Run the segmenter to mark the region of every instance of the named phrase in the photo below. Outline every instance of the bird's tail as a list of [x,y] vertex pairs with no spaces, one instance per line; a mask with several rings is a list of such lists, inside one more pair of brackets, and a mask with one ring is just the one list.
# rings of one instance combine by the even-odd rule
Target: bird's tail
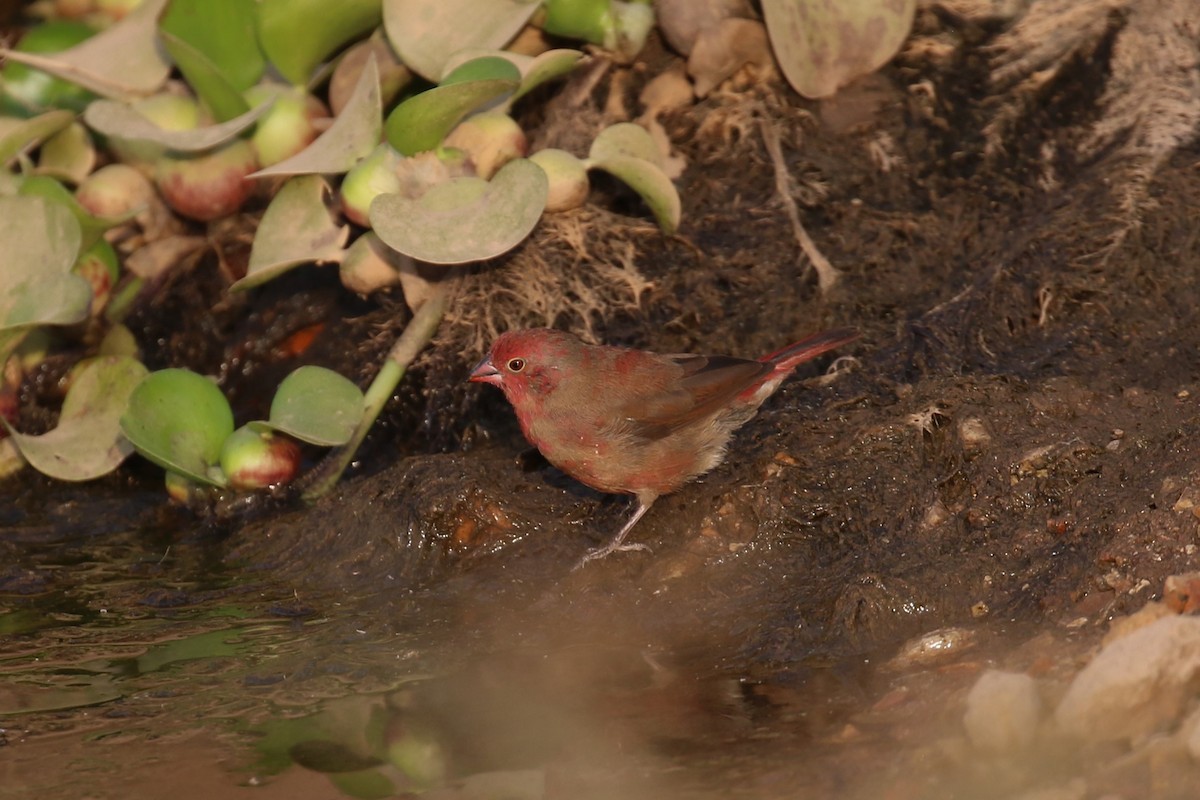
[[774,364],[774,374],[781,375],[788,373],[798,365],[831,350],[859,339],[859,332],[850,328],[838,328],[817,333],[760,359],[761,362]]

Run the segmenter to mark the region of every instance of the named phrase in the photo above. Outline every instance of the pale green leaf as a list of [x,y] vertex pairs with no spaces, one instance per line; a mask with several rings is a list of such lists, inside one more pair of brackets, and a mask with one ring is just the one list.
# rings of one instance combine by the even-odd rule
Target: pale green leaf
[[170,64],[160,51],[158,43],[158,18],[168,0],[145,0],[139,6],[114,25],[70,49],[51,55],[41,55],[0,48],[0,55],[15,62],[23,63],[84,87],[102,96],[120,100],[129,100],[152,93],[162,86],[170,73]]
[[807,98],[830,97],[842,86],[881,67],[893,57],[908,36],[914,17],[916,0],[857,0],[853,2],[829,2],[825,0],[763,0],[763,8],[768,34],[778,62],[785,76],[794,89]]
[[25,459],[40,472],[60,480],[77,481],[89,480],[111,472],[133,451],[133,446],[120,432],[120,418],[134,389],[149,371],[139,362],[127,356],[98,357],[76,375],[64,401],[57,426],[46,434],[35,436],[12,432],[13,438]]
[[303,366],[294,371],[280,383],[272,402],[269,421],[249,423],[257,430],[272,429],[309,443],[329,447],[341,445],[349,441],[362,418],[364,411],[364,397],[362,391],[352,382],[338,373],[318,366]]
[[300,264],[314,262],[334,262],[340,260],[349,232],[348,226],[338,226],[324,203],[328,188],[323,178],[317,175],[305,175],[290,178],[272,200],[261,220],[253,242],[247,274],[230,287],[235,291],[244,290],[259,285]]
[[672,181],[657,165],[647,160],[632,156],[615,154],[601,159],[588,159],[588,167],[602,170],[616,177],[638,193],[654,215],[662,231],[668,235],[676,233],[681,217],[681,202],[677,191]]
[[454,55],[466,49],[498,50],[507,45],[526,24],[542,3],[537,0],[383,0],[383,20],[388,39],[405,65],[431,82],[439,82],[448,71],[447,64]]
[[179,153],[200,153],[230,141],[250,127],[267,112],[271,104],[265,103],[248,112],[221,124],[185,130],[166,130],[156,125],[128,104],[105,100],[100,100],[91,104],[84,113],[84,121],[93,129],[107,136],[129,141],[153,143]]
[[86,280],[70,272],[80,251],[82,235],[79,222],[67,207],[40,197],[0,196],[0,252],[4,253],[4,280],[0,282],[0,329],[42,324],[73,324],[86,318],[91,298],[91,290]]
[[460,264],[492,258],[513,248],[526,238],[539,220],[545,206],[548,188],[545,171],[527,159],[516,159],[503,166],[489,182],[476,178],[456,178],[436,185],[415,201],[398,193],[381,195],[371,204],[370,219],[373,228],[383,242],[399,252],[421,261],[437,264]]

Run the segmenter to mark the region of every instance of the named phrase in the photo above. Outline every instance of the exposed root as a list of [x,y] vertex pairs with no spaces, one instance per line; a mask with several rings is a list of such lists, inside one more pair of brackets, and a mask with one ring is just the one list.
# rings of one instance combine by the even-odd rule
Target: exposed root
[[793,194],[793,180],[784,159],[778,133],[764,112],[759,115],[759,126],[767,151],[771,158],[775,171],[776,192],[790,220],[795,238],[817,273],[819,287],[823,293],[828,293],[836,284],[840,277],[840,273],[819,250],[803,226]]
[[447,315],[436,344],[445,352],[453,351],[465,357],[476,357],[504,330],[527,327],[564,327],[591,341],[596,341],[595,322],[609,319],[620,313],[638,311],[643,293],[652,287],[636,267],[637,239],[643,235],[657,235],[657,229],[647,226],[632,227],[617,216],[589,206],[572,212],[546,216],[534,237],[503,266],[486,266],[466,278]]

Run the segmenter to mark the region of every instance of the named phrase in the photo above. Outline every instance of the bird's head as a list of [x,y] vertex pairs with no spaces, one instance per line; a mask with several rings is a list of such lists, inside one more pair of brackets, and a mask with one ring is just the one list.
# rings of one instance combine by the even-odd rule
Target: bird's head
[[558,385],[569,368],[578,361],[583,343],[570,333],[548,329],[531,329],[503,333],[493,344],[488,355],[474,369],[468,379],[472,382],[489,383],[502,389],[511,403],[517,405],[528,399],[545,396]]

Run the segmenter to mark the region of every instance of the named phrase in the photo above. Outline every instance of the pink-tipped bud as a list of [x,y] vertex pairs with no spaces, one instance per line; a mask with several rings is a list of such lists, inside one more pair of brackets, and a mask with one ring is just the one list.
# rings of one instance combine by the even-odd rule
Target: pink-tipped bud
[[206,222],[230,215],[239,209],[252,193],[254,184],[245,177],[259,168],[252,145],[248,141],[237,139],[210,152],[194,156],[164,156],[156,162],[155,182],[168,205],[177,213],[195,220]]
[[231,486],[239,490],[256,490],[289,483],[295,476],[299,467],[301,452],[297,443],[284,435],[258,431],[244,425],[230,435],[223,444],[219,459],[220,466]]

